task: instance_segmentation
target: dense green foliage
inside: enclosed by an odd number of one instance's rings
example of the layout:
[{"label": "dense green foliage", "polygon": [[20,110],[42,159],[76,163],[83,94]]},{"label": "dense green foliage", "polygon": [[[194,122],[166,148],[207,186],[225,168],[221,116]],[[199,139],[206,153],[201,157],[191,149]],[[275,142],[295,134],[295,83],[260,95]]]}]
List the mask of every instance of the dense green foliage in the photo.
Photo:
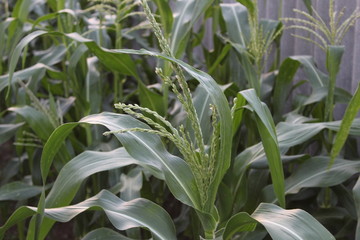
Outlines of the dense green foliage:
[{"label": "dense green foliage", "polygon": [[[329,26],[322,20],[309,1],[304,1],[310,12],[296,11],[303,19],[292,18],[275,20],[263,19],[258,15],[258,0],[240,0],[230,4],[215,0],[58,0],[38,1],[28,0],[8,1],[0,1],[0,140],[2,155],[0,166],[0,239],[180,239],[304,239],[360,239],[360,190],[359,175],[360,165],[357,138],[360,134],[360,120],[356,118],[359,108],[360,89],[353,95],[335,86],[345,48],[340,41],[360,15],[355,10],[349,19],[341,19],[342,14],[334,11],[334,1],[330,0]],[[326,73],[319,70],[312,56],[291,56],[280,62],[281,36],[289,28],[296,28],[315,35],[315,40],[306,36],[296,36],[313,43],[324,51]],[[334,105],[347,104],[343,121],[333,121]],[[307,95],[296,90],[304,84],[311,93]],[[299,81],[296,76],[301,70],[305,79]],[[204,43],[211,41],[213,48]]]}]

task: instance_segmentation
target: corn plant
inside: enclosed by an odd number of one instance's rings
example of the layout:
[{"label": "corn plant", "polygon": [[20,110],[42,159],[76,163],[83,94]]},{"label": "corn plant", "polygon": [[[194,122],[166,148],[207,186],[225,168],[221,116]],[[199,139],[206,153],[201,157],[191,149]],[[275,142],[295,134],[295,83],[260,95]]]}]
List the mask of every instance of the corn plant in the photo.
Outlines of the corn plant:
[{"label": "corn plant", "polygon": [[[0,239],[270,239],[351,239],[359,236],[358,217],[359,185],[357,177],[360,167],[357,154],[350,150],[353,140],[345,141],[349,135],[360,136],[359,121],[355,117],[358,110],[358,90],[354,96],[334,89],[336,97],[349,104],[343,121],[321,118],[323,97],[309,97],[293,103],[291,112],[285,113],[284,106],[292,89],[292,80],[302,65],[314,90],[325,78],[309,57],[295,56],[285,59],[274,72],[265,73],[265,59],[274,41],[281,37],[282,24],[278,21],[258,20],[258,1],[240,1],[235,4],[222,4],[218,1],[148,1],[49,1],[35,12],[31,1],[24,0],[7,7],[8,16],[13,15],[14,19],[3,18],[0,27],[4,39],[13,50],[1,49],[4,58],[0,87],[1,101],[0,143],[14,143],[17,157],[6,162],[0,176],[0,197],[1,215]],[[203,29],[192,31],[196,21],[202,22],[210,17],[214,19],[213,35],[215,51],[204,53],[205,59],[190,56],[201,43]],[[239,65],[251,88],[245,90],[238,81],[225,85],[221,78],[228,75],[236,76],[238,69],[231,69],[234,63]],[[337,132],[330,157],[315,146],[324,146],[323,132]],[[21,27],[18,34],[14,34],[15,27]],[[223,73],[223,69],[230,69],[231,73]]]}]

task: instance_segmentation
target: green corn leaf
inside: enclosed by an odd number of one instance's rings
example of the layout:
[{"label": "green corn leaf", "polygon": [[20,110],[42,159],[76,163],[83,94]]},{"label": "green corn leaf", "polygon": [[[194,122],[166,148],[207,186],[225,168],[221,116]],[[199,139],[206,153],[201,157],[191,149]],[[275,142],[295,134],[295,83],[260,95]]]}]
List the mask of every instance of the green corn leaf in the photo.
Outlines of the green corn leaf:
[{"label": "green corn leaf", "polygon": [[248,20],[248,15],[246,7],[238,3],[233,3],[231,4],[221,4],[222,15],[223,15],[228,31],[230,41],[239,45],[244,48],[246,45],[250,37],[250,32]]},{"label": "green corn leaf", "polygon": [[45,184],[53,159],[63,145],[64,142],[66,138],[72,131],[74,127],[78,125],[78,123],[69,123],[62,125],[57,128],[54,130],[44,146],[43,152],[42,154],[40,163],[43,182]]},{"label": "green corn leaf", "polygon": [[[337,159],[336,160],[332,168],[328,169],[329,158],[325,157],[315,157],[307,160],[303,163],[296,169],[292,175],[285,180],[285,190],[286,194],[294,194],[299,192],[302,188],[321,187],[328,187],[335,186],[342,183],[348,179],[352,176],[360,171],[360,162],[356,161],[352,161]],[[271,190],[272,186],[268,186],[265,191],[266,200],[270,202],[276,202]]]},{"label": "green corn leaf", "polygon": [[285,106],[286,100],[290,92],[289,92],[291,88],[292,84],[291,84],[294,77],[301,63],[290,58],[288,58],[284,60],[279,69],[279,72],[276,78],[275,86],[274,90],[273,101],[275,120],[279,121],[285,108]]},{"label": "green corn leaf", "polygon": [[360,177],[359,177],[353,189],[353,193],[354,201],[356,206],[357,220],[356,234],[355,239],[360,239]]},{"label": "green corn leaf", "polygon": [[255,15],[256,13],[256,11],[254,3],[252,0],[236,0],[240,3],[246,7],[251,14]]},{"label": "green corn leaf", "polygon": [[89,103],[90,107],[90,112],[91,114],[100,112],[101,107],[102,103],[102,88],[101,75],[98,69],[98,61],[97,57],[89,57],[91,58],[87,58],[87,66],[88,70],[86,74],[86,81],[85,88],[86,92],[85,97],[86,95],[86,101]]},{"label": "green corn leaf", "polygon": [[231,114],[229,106],[224,94],[213,78],[207,74],[194,68],[180,60],[171,58],[159,53],[149,51],[145,50],[107,50],[113,53],[117,53],[121,54],[128,53],[126,54],[147,55],[154,56],[165,60],[173,62],[180,65],[189,75],[198,80],[201,86],[206,89],[219,114],[221,142],[220,146],[219,159],[223,159],[216,162],[217,166],[216,167],[217,171],[213,183],[209,192],[212,195],[209,198],[209,204],[213,205],[212,204],[215,200],[217,189],[220,182],[225,173],[230,165],[231,141],[232,132],[231,121]]},{"label": "green corn leaf", "polygon": [[300,62],[304,70],[307,75],[309,81],[313,88],[315,88],[324,87],[328,85],[328,77],[316,67],[312,56],[294,56],[290,58],[292,59]]},{"label": "green corn leaf", "polygon": [[45,142],[49,137],[51,133],[54,129],[47,116],[41,112],[32,107],[28,106],[23,106],[25,107],[12,107],[7,110],[12,111],[22,116],[26,122],[39,138]]},{"label": "green corn leaf", "polygon": [[242,120],[244,108],[243,109],[244,105],[245,107],[246,101],[243,97],[242,98],[239,92],[237,95],[237,100],[236,105],[233,106],[233,127],[232,132],[234,137],[237,131],[240,126]]},{"label": "green corn leaf", "polygon": [[[101,208],[105,213],[114,227],[120,230],[124,230],[136,227],[144,227],[151,231],[154,236],[160,239],[176,239],[175,229],[171,219],[167,212],[159,206],[149,200],[140,198],[127,202],[125,202],[106,190],[102,190],[99,194],[75,205],[58,208],[45,209],[45,217],[44,222],[49,220],[61,222],[68,222],[79,214],[87,210],[97,209]],[[0,239],[2,239],[7,228],[20,221],[21,221],[37,212],[37,208],[33,207],[21,207],[16,211],[0,229]]]},{"label": "green corn leaf", "polygon": [[76,14],[73,10],[69,9],[64,9],[62,10],[57,12],[44,15],[38,18],[33,22],[33,26],[35,27],[37,25],[41,22],[46,21],[53,19],[62,14],[67,14],[75,19],[77,19],[77,15]]},{"label": "green corn leaf", "polygon": [[289,239],[300,240],[313,239],[324,240],[335,240],[334,236],[325,228],[313,217],[309,214],[301,209],[285,210],[275,205],[266,203],[261,203],[259,206],[251,216],[265,227],[268,232],[273,239]]},{"label": "green corn leaf", "polygon": [[[333,121],[335,122],[311,123],[293,123],[283,122],[279,123],[276,129],[281,154],[285,154],[291,147],[301,144],[307,141],[325,129],[329,129],[333,131],[339,131],[340,127],[341,121]],[[246,149],[235,158],[235,165],[239,162],[244,162],[245,165],[257,163],[264,160],[265,154],[263,147],[261,143],[260,143]],[[350,129],[350,135],[360,136],[360,119],[356,119],[353,123]]]},{"label": "green corn leaf", "polygon": [[[158,136],[153,134],[137,132],[127,132],[129,133],[115,134],[115,135],[123,145],[131,156],[139,161],[157,166],[157,168],[162,170],[168,185],[175,197],[184,203],[197,209],[200,209],[200,201],[194,177],[191,172],[187,164],[181,159],[168,153]],[[147,125],[132,117],[127,115],[108,113],[101,113],[103,114],[92,115],[84,118],[79,122],[84,122],[92,124],[99,124],[107,127],[111,131],[115,131],[123,129],[136,128],[136,127],[150,129]]]},{"label": "green corn leaf", "polygon": [[28,35],[21,40],[16,47],[13,52],[10,60],[9,67],[8,87],[9,87],[8,91],[7,96],[8,97],[10,93],[10,86],[12,82],[15,69],[19,59],[22,51],[29,43],[30,42],[36,38],[47,33],[46,31],[39,30],[34,32],[33,32]]},{"label": "green corn leaf", "polygon": [[180,58],[183,53],[188,42],[187,40],[192,29],[195,23],[198,19],[214,1],[215,0],[204,0],[200,1],[196,0],[180,0],[176,2],[173,15],[174,17],[173,27],[172,25],[171,42],[170,46],[172,52],[176,58]]},{"label": "green corn leaf", "polygon": [[[200,85],[200,87],[199,85],[193,94],[192,93],[194,106],[196,110],[200,124],[201,130],[203,134],[204,142],[206,144],[208,144],[210,139],[212,129],[210,120],[211,113],[210,104],[213,104],[210,96],[208,92]],[[194,135],[193,130],[191,126],[191,124],[188,119],[185,124],[185,128],[189,131],[190,135],[190,136],[194,141]]]},{"label": "green corn leaf", "polygon": [[270,168],[271,176],[274,186],[274,190],[277,197],[281,206],[285,206],[284,179],[284,175],[281,158],[280,157],[280,152],[274,124],[269,110],[266,105],[261,102],[253,89],[240,92],[240,93],[247,101],[254,111],[256,115],[256,121],[261,138],[265,153],[267,157],[268,163]]},{"label": "green corn leaf", "polygon": [[24,123],[19,123],[17,124],[0,124],[0,145],[7,141],[8,140],[16,133],[17,129],[24,125]]},{"label": "green corn leaf", "polygon": [[38,186],[33,186],[25,183],[23,182],[15,181],[10,183],[9,183],[0,187],[0,201],[7,201],[5,200],[18,201],[25,200],[38,195],[42,192],[42,187]]},{"label": "green corn leaf", "polygon": [[[109,152],[102,152],[86,151],[80,154],[67,163],[61,170],[57,178],[45,200],[45,207],[50,208],[65,206],[71,203],[82,183],[86,178],[94,174],[102,171],[106,171],[119,168],[133,164],[137,164],[146,168],[156,176],[160,178],[164,178],[157,166],[135,160],[126,152],[124,148],[120,148]],[[65,134],[61,135],[60,131],[68,131],[73,126],[69,125],[62,125],[66,127],[60,127],[52,134],[50,139],[57,139],[57,137],[62,138]],[[43,223],[41,230],[41,236],[44,238],[54,223],[53,221],[47,221]],[[49,140],[46,146],[59,146],[62,141]]]},{"label": "green corn leaf", "polygon": [[360,109],[360,85],[359,85],[345,112],[344,117],[341,123],[339,131],[336,136],[334,142],[333,147],[330,154],[331,158],[330,162],[330,166],[333,164],[335,159],[340,152],[343,146],[344,145],[349,133],[353,122],[356,116]]},{"label": "green corn leaf", "polygon": [[[211,98],[219,113],[221,142],[220,147],[219,158],[222,161],[217,161],[215,168],[217,171],[215,175],[213,183],[209,191],[210,195],[208,203],[208,209],[211,209],[216,197],[217,188],[220,183],[223,176],[230,165],[231,141],[232,132],[231,121],[231,113],[226,99],[221,89],[213,79],[207,74],[194,68],[187,64],[179,60],[171,58],[162,54],[145,50],[111,50],[99,47],[94,41],[85,38],[76,33],[65,34],[57,33],[50,33],[56,35],[63,35],[76,41],[85,44],[99,59],[103,64],[109,67],[114,67],[115,70],[121,71],[125,74],[136,76],[135,68],[130,58],[130,57],[125,54],[146,55],[152,56],[179,64],[187,73],[198,81],[204,87],[211,97]],[[39,36],[47,33],[44,31],[39,31],[35,35]]]},{"label": "green corn leaf", "polygon": [[228,221],[224,231],[223,238],[226,239],[230,239],[236,232],[253,231],[258,223],[262,224],[266,229],[272,238],[273,239],[283,239],[304,240],[311,239],[328,240],[335,239],[328,230],[321,225],[316,219],[306,212],[300,209],[285,210],[275,205],[267,203],[261,203],[251,216],[242,212],[235,215]]},{"label": "green corn leaf", "polygon": [[[34,64],[36,65],[30,67],[13,73],[11,80],[11,84],[15,83],[19,80],[24,81],[29,79],[34,76],[42,76],[46,73],[45,72],[49,74],[52,78],[57,79],[63,79],[67,77],[64,73],[57,71],[54,69],[46,65],[41,63]],[[0,91],[1,91],[9,85],[10,74],[8,74],[0,76]]]},{"label": "green corn leaf", "polygon": [[329,79],[328,92],[325,105],[325,119],[328,121],[333,119],[332,114],[333,116],[334,102],[334,98],[336,81],[336,77],[340,69],[341,60],[344,52],[345,48],[344,46],[328,46],[327,48],[326,65],[329,75]]},{"label": "green corn leaf", "polygon": [[147,88],[147,86],[143,83],[139,81],[138,83],[139,97],[140,105],[143,107],[148,108],[158,113],[162,116],[165,116],[166,113],[163,98],[161,95]]},{"label": "green corn leaf", "polygon": [[312,0],[303,0],[304,3],[309,13],[312,14]]},{"label": "green corn leaf", "polygon": [[112,240],[134,240],[114,231],[108,228],[99,228],[90,232],[84,236],[81,240],[97,240],[101,239]]},{"label": "green corn leaf", "polygon": [[224,232],[222,236],[224,240],[228,240],[233,238],[232,237],[233,235],[239,232],[254,231],[258,222],[252,218],[249,214],[244,212],[240,212],[232,216],[227,223]]},{"label": "green corn leaf", "polygon": [[9,95],[10,91],[10,86],[13,80],[14,72],[22,51],[30,42],[40,36],[48,34],[58,36],[66,36],[74,40],[85,44],[99,59],[104,65],[113,70],[115,70],[123,74],[137,77],[135,65],[129,56],[124,54],[115,54],[111,52],[106,53],[106,51],[100,47],[92,40],[84,38],[80,35],[76,33],[64,34],[56,32],[49,32],[41,30],[37,30],[24,37],[19,43],[16,47],[11,57],[9,66],[9,70],[8,83],[9,89],[7,95]]},{"label": "green corn leaf", "polygon": [[13,13],[13,17],[19,18],[22,22],[23,22],[27,21],[28,16],[31,10],[34,6],[34,2],[30,0],[21,0],[16,3]]},{"label": "green corn leaf", "polygon": [[169,1],[167,0],[154,0],[158,8],[159,13],[161,18],[160,18],[162,26],[163,26],[165,34],[165,36],[169,36],[172,30],[173,20],[172,10],[171,9],[169,5]]},{"label": "green corn leaf", "polygon": [[208,72],[209,75],[213,75],[211,74],[218,68],[220,63],[224,60],[226,56],[228,56],[229,51],[231,50],[231,46],[230,44],[226,44],[221,51],[221,53],[219,55],[213,63],[209,69]]}]

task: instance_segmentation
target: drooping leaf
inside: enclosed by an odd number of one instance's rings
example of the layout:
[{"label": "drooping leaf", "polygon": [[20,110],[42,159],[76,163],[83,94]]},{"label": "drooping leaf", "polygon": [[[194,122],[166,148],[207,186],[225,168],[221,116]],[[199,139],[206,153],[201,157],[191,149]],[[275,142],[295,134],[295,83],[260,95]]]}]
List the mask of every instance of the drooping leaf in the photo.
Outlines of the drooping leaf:
[{"label": "drooping leaf", "polygon": [[313,217],[308,213],[300,209],[285,210],[275,205],[266,203],[261,203],[259,206],[251,216],[264,226],[270,235],[274,239],[286,239],[303,240],[308,239],[331,240],[335,240],[334,236]]},{"label": "drooping leaf", "polygon": [[[114,227],[120,230],[124,230],[136,227],[144,227],[151,231],[154,236],[160,239],[176,239],[175,229],[171,219],[167,212],[159,206],[152,202],[146,199],[137,199],[127,202],[125,202],[106,190],[102,190],[99,194],[75,205],[65,207],[45,209],[45,217],[58,222],[68,222],[79,214],[87,210],[96,209],[101,208],[105,213]],[[0,238],[2,239],[4,232],[12,225],[17,222],[21,221],[37,212],[37,208],[33,207],[22,207],[17,210],[0,229]]]},{"label": "drooping leaf", "polygon": [[[286,194],[294,194],[299,192],[302,188],[321,187],[329,187],[334,186],[340,184],[348,179],[352,176],[360,171],[360,161],[352,161],[337,159],[331,169],[328,168],[329,158],[325,157],[315,157],[307,160],[299,166],[293,174],[285,180],[285,190]],[[274,203],[275,199],[270,197],[272,195],[269,187],[266,191],[268,196],[267,200]]]},{"label": "drooping leaf", "polygon": [[[138,161],[129,156],[123,147],[109,152],[102,152],[86,151],[80,154],[67,163],[61,170],[57,178],[45,200],[45,207],[50,208],[65,206],[70,204],[82,183],[86,178],[94,174],[102,171],[106,171],[119,168],[133,164],[135,164],[146,167],[150,171],[157,177],[161,177],[160,171],[153,165]],[[49,220],[49,221],[44,222],[41,228],[41,236],[45,237],[55,222]],[[69,131],[70,125],[63,125],[67,127],[64,129],[58,128],[58,130]],[[51,138],[55,138],[60,134],[53,134]],[[60,138],[64,136],[63,134]]]},{"label": "drooping leaf", "polygon": [[132,240],[132,239],[125,236],[108,228],[98,228],[86,234],[81,240],[97,240],[101,239],[112,240]]},{"label": "drooping leaf", "polygon": [[42,190],[42,186],[33,186],[25,183],[23,182],[16,181],[9,183],[0,187],[0,201],[10,200],[13,201],[18,201],[25,200],[40,194]]},{"label": "drooping leaf", "polygon": [[9,67],[9,74],[8,87],[11,83],[13,81],[13,77],[16,66],[22,51],[30,42],[40,36],[48,34],[56,36],[60,36],[62,35],[84,44],[97,56],[104,65],[113,70],[115,70],[123,74],[137,77],[135,65],[129,56],[124,54],[114,54],[105,50],[97,45],[93,40],[87,39],[83,37],[77,33],[73,33],[65,34],[57,32],[49,32],[41,30],[37,30],[24,37],[19,43],[16,47],[11,57]]},{"label": "drooping leaf", "polygon": [[253,231],[258,223],[262,224],[266,229],[272,238],[273,239],[292,239],[296,240],[315,239],[330,240],[335,239],[328,230],[321,225],[316,219],[306,212],[300,209],[286,210],[279,207],[273,204],[265,203],[261,203],[251,216],[246,213],[241,212],[235,215],[228,221],[223,234],[224,239],[230,239],[236,232]]},{"label": "drooping leaf", "polygon": [[297,61],[301,63],[308,78],[308,79],[314,89],[315,88],[324,87],[328,85],[328,80],[327,76],[316,67],[312,56],[293,56],[289,58]]},{"label": "drooping leaf", "polygon": [[[153,56],[159,58],[178,64],[191,76],[197,80],[206,90],[209,94],[219,114],[221,142],[220,147],[219,158],[222,161],[216,161],[215,169],[217,169],[214,179],[209,191],[211,195],[209,198],[209,204],[208,208],[210,209],[215,200],[216,194],[216,190],[223,176],[230,165],[231,141],[232,130],[231,123],[231,115],[227,100],[220,88],[211,76],[190,66],[182,61],[166,56],[162,54],[145,50],[111,50],[99,47],[94,41],[83,37],[76,33],[65,34],[59,33],[50,33],[48,34],[62,35],[84,44],[97,56],[102,63],[108,67],[128,75],[137,76],[134,65],[130,58],[130,57],[125,54],[146,55]],[[44,31],[39,31],[34,35],[38,36],[48,33]]]},{"label": "drooping leaf", "polygon": [[[115,135],[123,145],[131,156],[139,161],[155,166],[163,172],[168,186],[176,198],[188,205],[200,209],[200,201],[194,177],[188,165],[181,159],[168,153],[158,136],[153,134],[138,132],[127,132],[129,133],[115,134]],[[123,129],[136,128],[136,127],[150,129],[147,125],[132,117],[127,115],[108,113],[107,112],[95,115],[91,115],[82,119],[80,122],[84,122],[92,124],[99,124],[107,127],[111,131],[115,131]]]},{"label": "drooping leaf", "polygon": [[[52,78],[57,79],[63,79],[63,75],[64,73],[59,72],[54,69],[49,67],[46,65],[41,63],[37,63],[37,64],[28,68],[18,71],[14,73],[11,82],[11,84],[13,84],[20,80],[22,81],[27,80],[34,76],[43,76],[46,71]],[[8,74],[0,76],[0,91],[1,91],[8,86],[9,82],[10,76],[11,75]]]}]

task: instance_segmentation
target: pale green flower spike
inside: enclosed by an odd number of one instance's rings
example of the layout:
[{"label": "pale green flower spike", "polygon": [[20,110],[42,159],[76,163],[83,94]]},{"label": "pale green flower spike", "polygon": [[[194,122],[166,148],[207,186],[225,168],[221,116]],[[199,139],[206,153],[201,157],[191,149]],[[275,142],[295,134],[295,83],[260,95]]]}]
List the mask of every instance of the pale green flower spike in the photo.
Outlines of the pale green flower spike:
[{"label": "pale green flower spike", "polygon": [[315,40],[311,39],[310,37],[306,37],[292,34],[296,37],[310,42],[314,44],[326,52],[328,45],[341,45],[343,39],[345,35],[348,31],[355,23],[358,18],[360,18],[360,12],[356,8],[348,18],[341,23],[341,20],[344,14],[345,8],[342,9],[338,12],[334,11],[334,0],[329,0],[329,25],[323,20],[318,12],[312,7],[313,16],[306,12],[294,8],[294,12],[302,15],[306,19],[294,18],[283,18],[284,21],[289,21],[294,22],[294,25],[289,26],[288,28],[298,29],[306,31],[311,35],[314,36]]},{"label": "pale green flower spike", "polygon": [[[186,81],[183,71],[179,65],[171,62],[171,66],[175,74],[174,80],[164,74],[161,68],[156,68],[156,74],[163,80],[164,84],[169,85],[184,108],[187,114],[194,132],[195,140],[195,144],[191,139],[189,132],[185,130],[183,125],[179,126],[179,130],[172,126],[170,122],[156,112],[146,108],[141,107],[137,105],[119,103],[114,106],[122,110],[126,113],[131,115],[146,122],[153,129],[137,128],[122,129],[117,131],[112,131],[104,133],[106,135],[117,133],[125,133],[130,131],[135,132],[142,132],[156,134],[173,142],[183,156],[190,167],[194,175],[196,183],[199,189],[202,206],[207,201],[208,189],[213,179],[215,169],[215,163],[218,153],[220,138],[219,121],[218,123],[217,112],[215,106],[209,106],[212,110],[212,121],[213,133],[210,146],[210,154],[206,151],[198,117],[192,101],[191,93]],[[141,3],[148,20],[150,23],[159,42],[160,47],[166,56],[174,58],[169,46],[168,42],[165,38],[159,25],[156,21],[146,1],[142,0]],[[156,120],[146,116],[143,113],[150,115]]]}]

